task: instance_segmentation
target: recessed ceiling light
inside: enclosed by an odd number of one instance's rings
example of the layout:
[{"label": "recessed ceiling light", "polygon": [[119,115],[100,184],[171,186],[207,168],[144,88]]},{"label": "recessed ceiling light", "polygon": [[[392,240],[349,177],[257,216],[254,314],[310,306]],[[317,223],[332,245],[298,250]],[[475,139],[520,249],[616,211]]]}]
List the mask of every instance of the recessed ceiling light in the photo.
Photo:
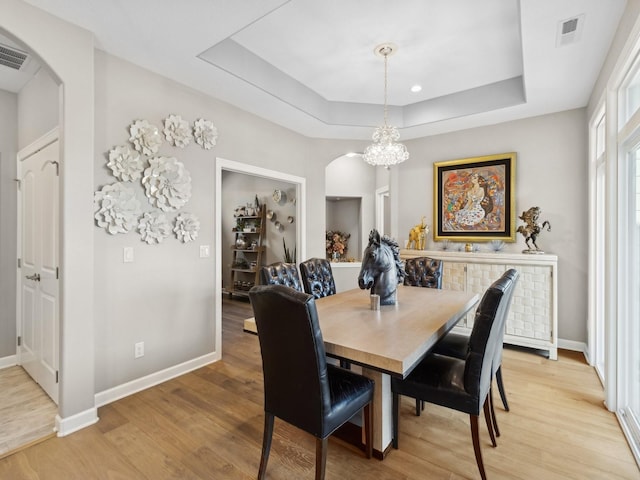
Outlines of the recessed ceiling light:
[{"label": "recessed ceiling light", "polygon": [[416,93],[421,91],[422,89],[421,85],[413,85],[411,88],[411,92]]}]

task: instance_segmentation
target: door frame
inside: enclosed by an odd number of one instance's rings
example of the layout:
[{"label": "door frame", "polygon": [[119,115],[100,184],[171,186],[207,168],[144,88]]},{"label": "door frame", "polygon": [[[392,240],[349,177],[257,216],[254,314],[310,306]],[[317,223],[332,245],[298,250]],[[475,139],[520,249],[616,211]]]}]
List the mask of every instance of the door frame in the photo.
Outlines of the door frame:
[{"label": "door frame", "polygon": [[[21,162],[25,159],[35,154],[46,147],[60,140],[59,131],[59,127],[55,126],[52,130],[19,151],[16,156],[16,173],[21,173]],[[22,269],[16,260],[16,333],[17,337],[22,337],[22,291],[21,287],[22,275]],[[22,201],[20,184],[16,190],[17,200],[17,227],[16,231],[17,241],[16,249],[17,259],[22,259]],[[58,357],[56,360],[59,376],[61,373],[60,350],[60,335],[58,335]],[[16,337],[16,364],[21,366],[21,351],[18,347]],[[56,323],[58,333],[60,330],[60,312],[58,308]],[[60,228],[58,228],[58,243],[59,249],[61,244],[60,240]],[[61,167],[62,159],[61,151],[58,161]],[[58,258],[60,258],[60,251],[58,251]],[[59,176],[57,181],[60,182]]]},{"label": "door frame", "polygon": [[296,209],[295,218],[297,251],[299,258],[306,258],[306,178],[298,176],[217,157],[215,171],[215,216],[214,223],[215,229],[214,244],[216,269],[215,274],[215,315],[216,321],[215,332],[215,351],[221,354],[222,342],[222,218],[222,174],[223,170],[255,176],[294,184],[296,192]]}]

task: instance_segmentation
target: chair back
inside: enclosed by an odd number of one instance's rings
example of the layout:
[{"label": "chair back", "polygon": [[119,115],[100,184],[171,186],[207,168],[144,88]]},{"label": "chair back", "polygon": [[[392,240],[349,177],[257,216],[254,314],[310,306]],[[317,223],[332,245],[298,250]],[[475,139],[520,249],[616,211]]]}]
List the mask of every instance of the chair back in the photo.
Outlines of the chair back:
[{"label": "chair back", "polygon": [[303,291],[296,264],[294,263],[275,262],[269,265],[261,267],[261,285],[284,285],[295,289],[299,291]]},{"label": "chair back", "polygon": [[504,342],[505,325],[508,317],[515,287],[519,278],[519,272],[515,269],[509,269],[503,274],[502,278],[507,278],[511,280],[511,284],[507,288],[504,301],[502,302],[500,316],[500,324],[499,328],[500,336],[498,340],[498,347],[495,352],[492,370],[493,370],[494,375],[501,365],[503,349],[502,346]]},{"label": "chair back", "polygon": [[490,387],[492,376],[492,368],[496,354],[496,350],[502,347],[501,342],[504,335],[504,323],[503,318],[515,282],[510,273],[506,272],[489,287],[484,294],[476,311],[473,328],[469,340],[468,352],[466,357],[464,377],[464,389],[471,395],[480,400],[485,398]]},{"label": "chair back", "polygon": [[314,296],[281,285],[254,286],[248,293],[254,312],[263,363],[265,411],[318,437],[322,432],[323,416],[331,409],[327,367],[323,340],[319,325]]},{"label": "chair back", "polygon": [[320,258],[312,258],[300,263],[300,271],[302,283],[305,292],[312,295],[316,298],[320,298],[336,294],[336,289],[331,266],[328,260]]},{"label": "chair back", "polygon": [[417,257],[415,258],[410,258],[405,261],[405,268],[406,275],[404,279],[404,285],[424,287],[442,289],[442,279],[443,261],[427,257]]}]

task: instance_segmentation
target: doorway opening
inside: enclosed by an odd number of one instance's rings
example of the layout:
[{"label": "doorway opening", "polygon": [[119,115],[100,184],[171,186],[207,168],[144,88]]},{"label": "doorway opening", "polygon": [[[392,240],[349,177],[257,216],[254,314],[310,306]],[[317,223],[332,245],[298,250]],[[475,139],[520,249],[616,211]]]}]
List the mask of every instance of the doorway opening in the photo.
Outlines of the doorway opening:
[{"label": "doorway opening", "polygon": [[215,208],[215,262],[216,266],[215,283],[215,316],[216,320],[215,333],[215,352],[222,352],[222,306],[223,284],[223,236],[225,232],[223,226],[223,217],[226,210],[233,211],[237,206],[234,202],[230,202],[223,198],[223,172],[234,172],[290,185],[291,194],[295,196],[295,203],[293,207],[294,215],[294,221],[287,225],[295,234],[295,244],[297,260],[306,258],[306,179],[304,178],[277,171],[225,159],[217,158],[215,172],[216,177]]}]

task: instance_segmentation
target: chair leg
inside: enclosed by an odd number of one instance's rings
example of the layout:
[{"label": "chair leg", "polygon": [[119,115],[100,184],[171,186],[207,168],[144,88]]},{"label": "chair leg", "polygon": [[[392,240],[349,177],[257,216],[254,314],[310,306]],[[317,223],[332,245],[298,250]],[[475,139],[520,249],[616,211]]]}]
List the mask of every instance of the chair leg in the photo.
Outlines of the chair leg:
[{"label": "chair leg", "polygon": [[399,411],[399,394],[394,392],[393,393],[392,414],[393,432],[392,444],[393,448],[398,449]]},{"label": "chair leg", "polygon": [[419,399],[415,399],[416,415],[416,416],[420,416],[421,414],[421,402]]},{"label": "chair leg", "polygon": [[486,398],[483,406],[486,424],[489,432],[493,447],[497,446],[493,428],[491,411],[489,399]]},{"label": "chair leg", "polygon": [[486,480],[486,476],[483,463],[480,444],[479,437],[478,416],[474,415],[470,415],[470,421],[471,427],[472,439],[476,460],[478,467],[482,480]]},{"label": "chair leg", "polygon": [[496,379],[501,399],[505,410],[509,412],[509,406],[507,400],[502,378],[501,366],[497,369],[496,374]]},{"label": "chair leg", "polygon": [[489,394],[490,407],[492,420],[495,433],[498,438],[500,435],[499,427],[498,427],[496,414],[495,411],[493,398],[492,391],[492,387],[490,387]]},{"label": "chair leg", "polygon": [[316,471],[315,480],[324,480],[325,478],[326,459],[327,453],[328,437],[323,438],[325,439],[316,438]]},{"label": "chair leg", "polygon": [[373,434],[372,430],[373,418],[373,409],[371,403],[368,403],[364,408],[363,414],[364,416],[365,440],[365,452],[368,459],[372,458],[373,446],[372,444],[373,440]]},{"label": "chair leg", "polygon": [[269,413],[265,412],[265,417],[263,439],[262,453],[258,475],[258,480],[263,480],[265,477],[266,469],[270,451],[274,424],[274,415]]}]

